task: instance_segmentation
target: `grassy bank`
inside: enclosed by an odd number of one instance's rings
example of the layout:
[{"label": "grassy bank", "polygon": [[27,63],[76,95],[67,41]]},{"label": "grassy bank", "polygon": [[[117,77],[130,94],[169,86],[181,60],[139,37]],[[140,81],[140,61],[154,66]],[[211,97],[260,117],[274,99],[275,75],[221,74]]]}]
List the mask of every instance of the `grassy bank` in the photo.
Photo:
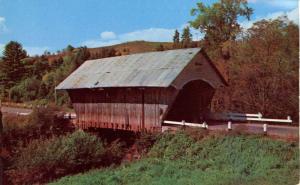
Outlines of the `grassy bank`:
[{"label": "grassy bank", "polygon": [[119,167],[100,170],[94,170],[78,175],[65,177],[56,182],[52,183],[53,185],[72,184],[160,184],[164,185],[169,184],[194,184],[215,185],[220,184],[224,185],[257,184],[265,185],[272,184],[297,184],[299,167],[298,158],[298,146],[294,143],[288,143],[281,141],[276,141],[260,136],[230,135],[203,135],[203,133],[195,133],[187,135],[184,131],[174,134],[164,134],[159,138],[144,158],[138,161],[132,163],[124,164]]}]

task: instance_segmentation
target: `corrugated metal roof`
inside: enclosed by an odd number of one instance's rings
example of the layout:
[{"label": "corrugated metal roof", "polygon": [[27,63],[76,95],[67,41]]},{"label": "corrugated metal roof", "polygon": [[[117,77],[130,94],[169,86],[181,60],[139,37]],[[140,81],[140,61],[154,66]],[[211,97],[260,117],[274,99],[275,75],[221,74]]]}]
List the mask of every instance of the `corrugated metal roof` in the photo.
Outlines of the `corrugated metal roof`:
[{"label": "corrugated metal roof", "polygon": [[191,60],[201,49],[199,48],[191,48],[189,49],[183,49],[153,52],[144,53],[100,59],[92,60],[87,61],[83,64],[62,82],[55,89],[67,89],[90,88],[119,87],[168,87]]}]

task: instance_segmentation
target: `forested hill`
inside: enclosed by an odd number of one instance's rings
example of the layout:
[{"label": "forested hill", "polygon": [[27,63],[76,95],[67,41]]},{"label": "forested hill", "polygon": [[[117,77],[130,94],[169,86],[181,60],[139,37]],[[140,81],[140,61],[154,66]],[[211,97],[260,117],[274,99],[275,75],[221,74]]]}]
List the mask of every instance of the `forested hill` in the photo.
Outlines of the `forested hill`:
[{"label": "forested hill", "polygon": [[[146,52],[152,51],[173,49],[173,43],[171,42],[159,42],[139,41],[134,41],[130,42],[127,42],[119,44],[108,46],[99,47],[93,48],[87,48],[90,54],[90,58],[94,59],[97,58],[102,58],[102,56],[126,55],[130,54]],[[74,48],[73,46],[69,45],[64,49],[54,54],[48,53],[50,52],[45,52],[44,55],[47,59],[49,61],[55,60],[68,54],[68,51],[75,51],[81,48]],[[195,46],[197,46],[197,43],[195,43]],[[32,58],[36,58],[34,57],[29,57]]]}]

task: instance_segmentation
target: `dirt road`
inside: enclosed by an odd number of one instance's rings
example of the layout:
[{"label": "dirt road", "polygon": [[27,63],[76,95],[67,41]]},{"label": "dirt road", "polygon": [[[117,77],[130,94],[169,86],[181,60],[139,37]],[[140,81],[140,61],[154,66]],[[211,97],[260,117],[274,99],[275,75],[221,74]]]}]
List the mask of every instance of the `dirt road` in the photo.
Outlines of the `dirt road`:
[{"label": "dirt road", "polygon": [[14,107],[10,107],[2,106],[1,109],[2,113],[7,114],[13,114],[26,115],[30,114],[32,111],[31,109],[21,108]]}]

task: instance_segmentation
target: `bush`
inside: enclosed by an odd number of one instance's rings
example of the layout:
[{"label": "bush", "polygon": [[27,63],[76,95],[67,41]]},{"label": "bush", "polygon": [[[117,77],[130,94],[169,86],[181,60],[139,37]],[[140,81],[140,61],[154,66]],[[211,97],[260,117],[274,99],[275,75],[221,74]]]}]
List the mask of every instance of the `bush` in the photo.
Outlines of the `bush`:
[{"label": "bush", "polygon": [[104,150],[103,143],[96,137],[79,130],[71,134],[64,136],[54,137],[50,139],[44,140],[37,140],[33,141],[25,148],[20,151],[20,155],[16,159],[15,166],[18,168],[32,168],[36,167],[57,168],[72,169],[76,167],[82,166],[86,166],[92,164],[101,162],[101,158],[104,154]]},{"label": "bush", "polygon": [[26,130],[31,127],[31,126],[28,121],[28,116],[16,116],[12,114],[7,114],[3,115],[3,133],[5,134],[11,132],[15,132],[17,130]]},{"label": "bush", "polygon": [[19,83],[18,85],[13,86],[10,90],[10,97],[13,101],[18,102],[23,101],[30,101],[35,99],[38,98],[38,91],[41,83],[42,82],[34,77],[32,78],[27,78]]},{"label": "bush", "polygon": [[35,108],[31,114],[27,116],[17,116],[10,114],[5,114],[3,117],[3,145],[9,152],[13,154],[18,152],[18,147],[20,146],[24,147],[33,140],[42,137],[50,137],[54,135],[60,135],[64,134],[73,130],[69,125],[68,121],[63,120],[56,108],[52,107],[48,108],[42,107],[44,108]]},{"label": "bush", "polygon": [[30,115],[29,120],[30,123],[41,129],[41,128],[45,127],[49,128],[50,126],[54,124],[55,114],[53,109],[51,108],[41,107],[39,108],[35,107]]},{"label": "bush", "polygon": [[[14,166],[17,170],[16,176],[19,176],[18,180],[22,181],[24,183],[30,183],[47,180],[49,178],[54,178],[64,174],[77,172],[93,167],[101,165],[105,162],[103,159],[106,153],[103,142],[96,137],[79,130],[71,134],[64,136],[54,137],[50,139],[43,140],[43,139],[32,141],[26,148],[22,148],[14,160]],[[38,172],[38,173],[33,174],[29,172]],[[20,175],[24,173],[24,176]]]},{"label": "bush", "polygon": [[146,154],[151,147],[152,147],[155,142],[159,137],[161,135],[153,133],[148,133],[142,132],[137,138],[135,142],[135,143],[138,153],[142,154]]},{"label": "bush", "polygon": [[60,134],[65,132],[67,128],[64,128],[68,126],[67,125],[65,119],[64,121],[61,114],[60,116],[60,112],[58,108],[54,106],[43,106],[39,107],[35,107],[29,117],[28,121],[36,130],[40,135],[51,134]]}]

